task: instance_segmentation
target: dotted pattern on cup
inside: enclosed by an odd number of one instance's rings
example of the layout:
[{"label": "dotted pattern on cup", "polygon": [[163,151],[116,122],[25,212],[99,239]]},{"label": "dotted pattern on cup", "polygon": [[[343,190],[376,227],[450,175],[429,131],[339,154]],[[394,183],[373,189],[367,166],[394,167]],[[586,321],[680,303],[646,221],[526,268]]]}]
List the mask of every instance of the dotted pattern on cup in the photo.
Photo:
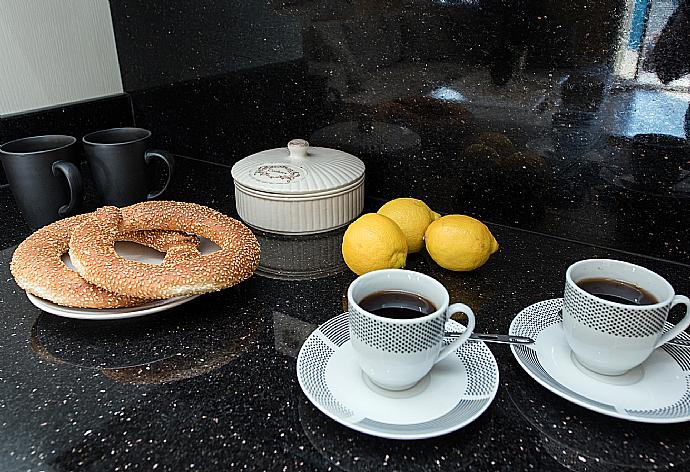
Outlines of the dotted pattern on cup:
[{"label": "dotted pattern on cup", "polygon": [[594,330],[610,335],[630,338],[651,336],[660,333],[663,329],[668,311],[668,307],[662,307],[651,310],[632,310],[623,306],[619,307],[606,305],[575,290],[571,283],[566,283],[564,294],[564,305],[568,306],[568,313],[577,321]]},{"label": "dotted pattern on cup", "polygon": [[441,341],[444,333],[445,321],[444,316],[436,316],[422,323],[406,324],[397,324],[393,322],[374,320],[355,310],[350,310],[349,314],[350,320],[350,333],[366,346],[385,352],[400,354],[409,354],[424,351],[434,347]]}]

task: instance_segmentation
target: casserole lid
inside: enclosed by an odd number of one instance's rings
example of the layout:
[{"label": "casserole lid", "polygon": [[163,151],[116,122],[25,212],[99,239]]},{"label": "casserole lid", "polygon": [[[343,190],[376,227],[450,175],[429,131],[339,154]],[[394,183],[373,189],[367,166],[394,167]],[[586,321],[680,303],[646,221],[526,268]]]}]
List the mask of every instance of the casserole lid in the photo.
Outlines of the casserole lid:
[{"label": "casserole lid", "polygon": [[244,158],[236,163],[232,168],[232,176],[236,183],[242,186],[265,192],[280,194],[302,194],[319,193],[344,187],[361,178],[364,174],[365,168],[364,163],[358,158],[341,150],[319,147],[310,147],[308,141],[301,139],[293,139],[286,148],[279,148],[262,151]]}]

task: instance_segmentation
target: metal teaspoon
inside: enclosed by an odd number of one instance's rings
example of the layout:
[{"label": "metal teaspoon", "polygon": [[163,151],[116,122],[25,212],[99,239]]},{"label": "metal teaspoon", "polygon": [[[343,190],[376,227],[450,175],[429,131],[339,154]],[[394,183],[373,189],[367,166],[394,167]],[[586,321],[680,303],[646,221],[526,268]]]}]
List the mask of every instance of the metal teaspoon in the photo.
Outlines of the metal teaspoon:
[{"label": "metal teaspoon", "polygon": [[[522,336],[499,334],[489,334],[471,333],[469,340],[472,340],[488,342],[504,344],[523,345],[533,344],[535,341],[531,338]],[[669,345],[683,347],[690,347],[690,340],[680,339],[677,338],[664,343]],[[444,337],[459,337],[464,333],[450,332],[445,332]]]},{"label": "metal teaspoon", "polygon": [[[522,345],[532,344],[536,341],[528,337],[502,334],[490,334],[472,333],[469,338],[469,340],[482,341],[496,343]],[[452,332],[445,332],[445,337],[459,337],[464,333]]]}]

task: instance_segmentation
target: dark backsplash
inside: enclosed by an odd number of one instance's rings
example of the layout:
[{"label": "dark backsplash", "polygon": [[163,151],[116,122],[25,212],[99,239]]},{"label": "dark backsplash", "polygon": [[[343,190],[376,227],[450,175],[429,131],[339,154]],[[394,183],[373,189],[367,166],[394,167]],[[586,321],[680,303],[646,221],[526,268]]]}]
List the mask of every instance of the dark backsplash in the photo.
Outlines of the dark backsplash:
[{"label": "dark backsplash", "polygon": [[[343,149],[361,157],[367,165],[367,193],[376,200],[408,195],[423,199],[437,211],[471,214],[486,220],[690,264],[690,179],[665,189],[639,184],[638,174],[644,170],[631,155],[631,137],[650,132],[684,136],[687,93],[668,93],[655,83],[620,78],[616,64],[628,42],[619,43],[619,31],[626,19],[623,1],[570,2],[475,0],[388,0],[229,2],[143,2],[125,0],[110,2],[126,98],[103,100],[103,114],[91,114],[87,124],[53,120],[54,132],[74,133],[131,122],[153,130],[155,144],[176,154],[230,165],[250,153],[284,145],[292,138],[305,137],[313,144]],[[0,119],[1,138],[46,132],[46,122],[33,117],[18,128]],[[650,44],[640,57],[640,72],[654,75],[649,60]]]},{"label": "dark backsplash", "polygon": [[230,74],[239,70],[263,65],[288,61],[302,56],[298,19],[275,14],[267,2],[234,0],[219,2],[211,0],[200,0],[192,2],[155,0],[148,2],[132,0],[110,2],[124,87],[128,91],[138,90],[211,76]]},{"label": "dark backsplash", "polygon": [[129,91],[176,83],[182,81],[232,73],[238,70],[305,58],[315,66],[331,66],[348,75],[353,82],[367,74],[403,62],[447,62],[449,66],[480,64],[491,67],[500,82],[521,55],[527,53],[527,65],[541,68],[582,66],[609,62],[613,54],[624,2],[620,0],[609,0],[593,3],[585,0],[564,3],[526,0],[273,0],[258,2],[201,0],[196,2],[124,0],[110,3],[125,88]]}]

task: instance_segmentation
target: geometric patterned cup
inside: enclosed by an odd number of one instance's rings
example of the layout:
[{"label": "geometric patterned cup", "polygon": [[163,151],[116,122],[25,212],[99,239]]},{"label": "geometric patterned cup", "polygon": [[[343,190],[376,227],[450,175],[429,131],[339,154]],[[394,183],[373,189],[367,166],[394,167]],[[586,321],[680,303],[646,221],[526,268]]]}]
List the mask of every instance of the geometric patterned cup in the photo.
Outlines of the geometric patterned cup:
[{"label": "geometric patterned cup", "polygon": [[[468,339],[475,326],[474,314],[468,306],[461,303],[450,305],[448,292],[442,284],[429,276],[413,271],[398,269],[386,269],[367,273],[354,280],[348,289],[349,327],[351,342],[363,372],[375,385],[388,390],[404,390],[412,387],[430,371],[433,365],[453,352]],[[361,308],[358,303],[370,294],[386,290],[394,290],[417,294],[432,302],[437,310],[430,314],[415,319],[395,319],[377,316]],[[443,348],[443,343],[446,323],[453,313],[463,312],[468,317],[468,324],[464,334]]]},{"label": "geometric patterned cup", "polygon": [[[644,362],[654,350],[675,337],[690,325],[690,300],[682,295],[676,295],[672,286],[661,276],[643,267],[621,261],[605,259],[589,259],[574,263],[567,269],[562,314],[565,337],[577,361],[585,367],[600,374],[609,375],[620,375]],[[591,278],[607,278],[633,284],[651,293],[659,302],[651,305],[629,305],[608,301],[591,294],[578,287],[577,282]],[[686,315],[674,328],[664,334],[664,328],[670,309],[678,303],[686,304]]]}]

